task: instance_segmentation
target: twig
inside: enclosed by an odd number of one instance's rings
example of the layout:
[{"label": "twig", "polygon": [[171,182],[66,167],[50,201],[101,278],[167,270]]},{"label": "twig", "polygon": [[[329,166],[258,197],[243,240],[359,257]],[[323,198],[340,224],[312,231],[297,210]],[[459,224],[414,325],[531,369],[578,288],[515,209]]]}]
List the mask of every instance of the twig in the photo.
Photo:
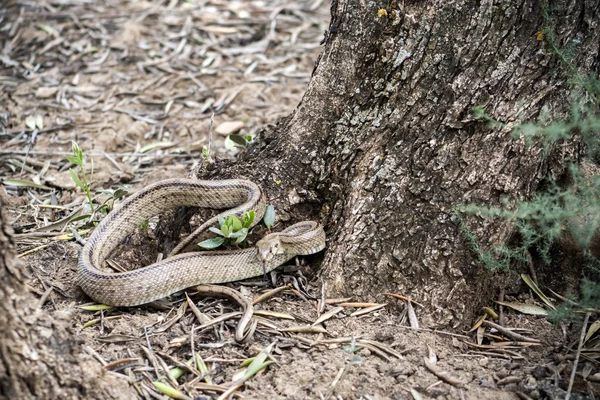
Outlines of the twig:
[{"label": "twig", "polygon": [[[148,355],[150,360],[153,365],[156,374],[157,380],[159,376],[160,376],[158,370],[157,362],[152,350],[151,344],[149,338],[147,330],[147,327],[144,327],[144,332],[148,347],[147,350]],[[145,347],[141,346],[142,350],[143,349]]]},{"label": "twig", "polygon": [[209,132],[209,140],[207,148],[207,152],[208,160],[206,160],[210,163],[212,162],[211,153],[211,147],[213,135],[213,131],[214,115],[215,115],[214,112],[213,112],[210,119]]},{"label": "twig", "polygon": [[483,325],[497,330],[504,335],[516,340],[521,341],[537,343],[541,343],[541,341],[537,339],[527,337],[520,334],[512,331],[497,324],[490,321],[483,321]]},{"label": "twig", "polygon": [[325,396],[325,400],[329,399],[333,393],[337,385],[340,381],[346,369],[346,367],[342,367],[334,379],[328,391]]},{"label": "twig", "polygon": [[446,371],[441,371],[431,362],[424,356],[424,363],[428,370],[440,379],[445,382],[458,387],[459,387],[465,384],[462,381],[452,376]]},{"label": "twig", "polygon": [[572,390],[576,374],[577,367],[579,359],[585,338],[587,326],[591,312],[586,312],[582,328],[579,343],[571,374],[568,389],[564,400],[569,400],[571,395]]},{"label": "twig", "polygon": [[78,232],[74,227],[71,227],[71,231],[76,241],[83,246],[85,246],[86,242],[86,240],[82,238],[80,234]]}]

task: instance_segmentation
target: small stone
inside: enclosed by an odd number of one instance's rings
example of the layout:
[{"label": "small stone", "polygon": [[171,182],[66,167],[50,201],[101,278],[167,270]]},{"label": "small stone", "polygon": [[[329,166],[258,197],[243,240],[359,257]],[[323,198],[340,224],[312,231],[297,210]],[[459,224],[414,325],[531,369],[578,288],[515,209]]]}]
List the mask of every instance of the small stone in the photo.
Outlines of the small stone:
[{"label": "small stone", "polygon": [[244,123],[241,121],[229,121],[222,123],[215,128],[215,133],[226,136],[234,133],[240,130],[244,127]]},{"label": "small stone", "polygon": [[533,390],[537,389],[537,380],[532,376],[528,376],[528,377],[524,385],[524,388],[528,390]]},{"label": "small stone", "polygon": [[496,376],[498,380],[505,378],[509,375],[509,372],[505,369],[504,368],[496,372]]},{"label": "small stone", "polygon": [[42,99],[45,98],[50,98],[54,96],[55,96],[58,91],[58,87],[39,87],[36,91],[35,96]]},{"label": "small stone", "polygon": [[78,187],[72,179],[71,174],[68,170],[61,172],[54,172],[56,173],[49,172],[45,179],[45,183],[50,186],[56,187],[65,190],[74,190]]}]

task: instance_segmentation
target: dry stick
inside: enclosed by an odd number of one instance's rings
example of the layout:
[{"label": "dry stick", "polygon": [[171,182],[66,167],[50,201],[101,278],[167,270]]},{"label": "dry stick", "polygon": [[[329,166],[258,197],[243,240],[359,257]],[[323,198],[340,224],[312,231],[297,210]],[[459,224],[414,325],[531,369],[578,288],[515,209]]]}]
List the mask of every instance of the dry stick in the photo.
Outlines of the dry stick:
[{"label": "dry stick", "polygon": [[443,381],[452,385],[460,387],[465,384],[457,378],[452,376],[446,371],[442,371],[437,368],[434,363],[430,362],[425,356],[424,359],[424,363],[428,370],[431,372],[437,377]]},{"label": "dry stick", "polygon": [[83,246],[85,246],[86,242],[86,240],[82,238],[80,234],[78,232],[74,227],[71,227],[71,231],[76,241]]},{"label": "dry stick", "polygon": [[541,341],[537,339],[527,337],[520,334],[512,331],[497,324],[490,321],[483,320],[483,325],[497,330],[504,335],[519,341],[531,342],[536,343],[541,343]]},{"label": "dry stick", "polygon": [[[159,376],[160,376],[158,370],[157,362],[152,350],[151,344],[149,340],[149,337],[147,331],[147,327],[144,327],[144,332],[146,339],[148,347],[147,351],[148,353],[149,358],[153,365],[156,374],[157,380]],[[142,345],[142,349],[144,349],[143,347]]]},{"label": "dry stick", "polygon": [[100,354],[91,347],[90,346],[86,346],[85,349],[88,353],[98,360],[103,366],[106,366],[108,363],[104,360]]},{"label": "dry stick", "polygon": [[322,281],[321,290],[321,295],[320,304],[318,304],[318,306],[317,315],[320,316],[325,311],[326,303],[326,283]]},{"label": "dry stick", "polygon": [[289,289],[288,285],[284,286],[281,286],[267,292],[261,295],[255,299],[252,303],[252,305],[255,305],[260,303],[271,297],[276,294],[282,291]]},{"label": "dry stick", "polygon": [[531,253],[527,250],[525,250],[526,256],[528,262],[528,266],[530,271],[533,282],[537,285],[538,285],[538,282],[536,273],[531,255]]},{"label": "dry stick", "polygon": [[470,337],[465,335],[457,334],[449,332],[438,330],[434,330],[426,328],[416,328],[416,329],[409,326],[399,325],[395,325],[400,328],[409,329],[414,331],[418,331],[427,332],[435,334],[440,334],[457,337],[465,339],[470,339]]},{"label": "dry stick", "polygon": [[412,306],[410,297],[408,297],[408,298],[405,302],[406,304],[409,321],[411,328],[415,329],[419,329],[419,322],[413,307]]},{"label": "dry stick", "polygon": [[[155,354],[155,356],[159,363],[165,374],[166,379],[172,384],[174,388],[178,388],[179,386],[178,382],[176,381],[174,377],[170,374],[169,369],[165,361],[157,354]],[[156,379],[158,380],[161,378],[159,377]]]},{"label": "dry stick", "polygon": [[170,355],[166,353],[159,353],[161,356],[166,358],[171,362],[177,367],[183,369],[188,372],[189,372],[197,377],[198,377],[202,375],[197,371],[192,368],[192,366],[180,361],[173,356]]},{"label": "dry stick", "polygon": [[212,161],[211,155],[210,155],[212,140],[213,129],[214,117],[214,112],[213,112],[210,119],[209,132],[209,142],[207,148],[208,162],[211,163]]},{"label": "dry stick", "polygon": [[53,290],[53,286],[49,286],[42,296],[39,301],[38,308],[40,308],[41,309],[50,295]]},{"label": "dry stick", "polygon": [[342,367],[334,379],[328,391],[325,396],[325,400],[329,399],[333,393],[337,385],[341,379],[346,369],[346,367]]},{"label": "dry stick", "polygon": [[585,338],[587,326],[591,312],[586,312],[584,320],[582,327],[580,339],[577,351],[575,361],[574,359],[573,369],[571,375],[567,392],[564,400],[569,400],[572,390],[576,373],[578,363],[581,352]]},{"label": "dry stick", "polygon": [[35,143],[36,135],[37,137],[38,131],[36,127],[31,134],[31,138],[28,140],[26,150],[25,156],[22,163],[21,170],[19,174],[19,179],[21,179],[24,170],[26,165],[30,150]]},{"label": "dry stick", "polygon": [[[503,311],[504,307],[500,304],[499,305],[499,313],[498,311],[499,316],[498,321],[500,325],[505,325],[505,320]],[[504,289],[501,289],[498,296],[498,301],[504,301]]]},{"label": "dry stick", "polygon": [[224,392],[223,393],[217,400],[223,400],[227,399],[231,396],[233,396],[235,391],[242,387],[244,384],[244,382],[240,383],[231,387]]},{"label": "dry stick", "polygon": [[[190,335],[190,346],[192,354],[192,361],[193,359],[192,365],[196,365],[196,369],[200,370],[198,367],[196,358],[194,342],[194,324],[192,324]],[[187,297],[187,292],[186,295]]]}]

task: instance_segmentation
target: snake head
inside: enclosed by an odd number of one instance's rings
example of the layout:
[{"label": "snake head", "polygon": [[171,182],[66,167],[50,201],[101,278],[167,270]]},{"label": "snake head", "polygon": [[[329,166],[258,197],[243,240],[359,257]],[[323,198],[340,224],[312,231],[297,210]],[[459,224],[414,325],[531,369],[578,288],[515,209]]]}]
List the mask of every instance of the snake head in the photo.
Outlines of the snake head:
[{"label": "snake head", "polygon": [[275,238],[271,238],[265,237],[257,242],[256,247],[257,248],[258,256],[263,263],[263,264],[268,262],[272,259],[275,254],[279,254],[282,252],[279,239]]}]

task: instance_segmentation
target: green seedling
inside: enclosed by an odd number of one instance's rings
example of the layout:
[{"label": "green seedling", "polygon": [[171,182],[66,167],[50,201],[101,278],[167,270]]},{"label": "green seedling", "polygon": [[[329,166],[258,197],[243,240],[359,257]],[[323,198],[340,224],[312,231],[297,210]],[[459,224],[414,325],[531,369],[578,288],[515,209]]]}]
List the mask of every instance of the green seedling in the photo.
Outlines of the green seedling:
[{"label": "green seedling", "polygon": [[96,211],[100,211],[105,217],[114,207],[114,202],[119,199],[125,196],[128,192],[130,188],[129,184],[115,189],[106,189],[98,190],[97,193],[104,194],[110,196],[98,207]]},{"label": "green seedling", "polygon": [[219,216],[218,218],[219,228],[213,227],[208,228],[210,231],[217,234],[218,236],[199,243],[199,246],[206,249],[214,249],[224,244],[239,245],[243,243],[247,236],[250,228],[254,220],[255,214],[254,210],[243,213],[241,221],[237,216],[233,215],[226,218]]},{"label": "green seedling", "polygon": [[225,142],[225,146],[228,151],[233,151],[239,148],[243,148],[247,147],[251,144],[254,139],[252,135],[246,135],[232,134],[227,136]]},{"label": "green seedling", "polygon": [[69,170],[73,181],[86,195],[92,216],[94,213],[94,208],[91,190],[90,187],[93,176],[93,160],[91,163],[91,170],[90,179],[88,180],[85,170],[85,163],[83,151],[79,147],[75,141],[72,141],[72,156],[64,156],[68,161],[79,167],[80,171],[79,176],[71,167]]}]

